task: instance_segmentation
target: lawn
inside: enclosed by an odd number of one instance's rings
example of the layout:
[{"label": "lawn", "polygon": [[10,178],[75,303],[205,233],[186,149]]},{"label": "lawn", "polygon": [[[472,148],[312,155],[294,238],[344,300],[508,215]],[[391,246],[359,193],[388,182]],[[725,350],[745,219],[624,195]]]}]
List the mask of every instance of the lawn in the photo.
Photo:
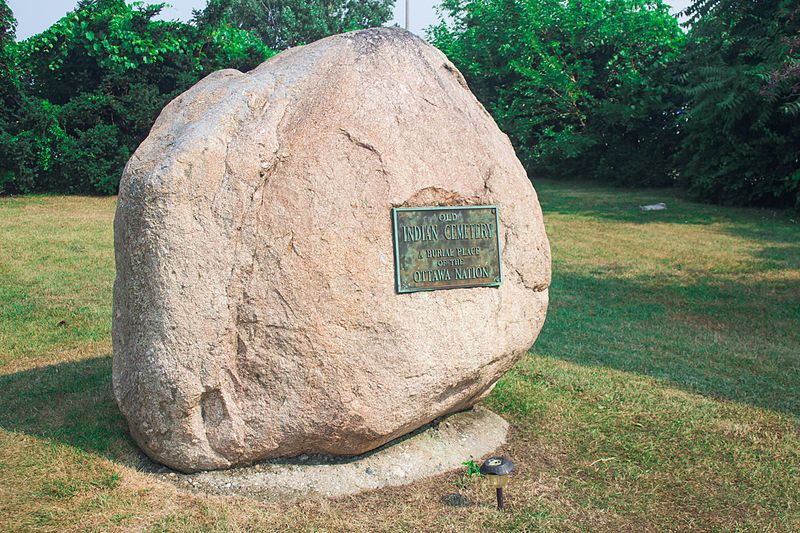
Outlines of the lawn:
[{"label": "lawn", "polygon": [[[494,511],[491,491],[478,478],[454,473],[406,487],[339,499],[263,502],[190,493],[144,470],[142,458],[128,436],[111,391],[111,289],[114,277],[112,231],[114,199],[49,196],[0,199],[0,530],[118,530],[177,531],[298,530],[429,531],[498,530],[687,531],[800,531],[800,223],[793,213],[713,207],[687,202],[669,190],[625,191],[587,185],[537,182],[553,252],[551,304],[545,328],[531,352],[503,379],[484,403],[507,418],[514,427],[505,451],[519,466],[507,492],[507,513]],[[468,498],[470,506],[449,507],[442,498],[457,491]],[[666,201],[667,211],[641,213],[637,204]]]}]

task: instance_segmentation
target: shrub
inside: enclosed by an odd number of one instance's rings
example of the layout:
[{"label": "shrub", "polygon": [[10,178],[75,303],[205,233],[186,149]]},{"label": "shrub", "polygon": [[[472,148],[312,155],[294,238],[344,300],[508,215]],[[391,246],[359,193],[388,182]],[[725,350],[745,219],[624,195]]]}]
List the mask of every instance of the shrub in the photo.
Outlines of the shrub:
[{"label": "shrub", "polygon": [[[191,24],[154,20],[164,4],[127,3],[123,0],[82,0],[78,7],[44,32],[21,43],[4,46],[16,68],[1,71],[14,73],[15,88],[24,87],[27,93],[15,92],[15,108],[0,118],[0,190],[7,193],[41,191],[106,194],[115,194],[125,162],[146,135],[163,106],[205,74],[223,67],[251,69],[273,53],[250,32],[233,27],[225,18],[202,18]],[[0,24],[3,20],[4,0],[0,0]]]},{"label": "shrub", "polygon": [[686,112],[681,126],[683,133],[678,160],[681,169],[681,182],[698,198],[716,203],[751,205],[800,206],[800,7],[792,0],[766,0],[756,3],[744,0],[701,1],[695,3],[690,10],[694,17],[682,69],[682,87],[686,102]]},{"label": "shrub", "polygon": [[651,185],[672,183],[671,156],[678,137],[674,118],[680,104],[672,82],[670,68],[680,50],[684,36],[662,0],[446,0],[442,2],[443,20],[429,31],[431,38],[463,72],[473,90],[511,139],[523,163],[532,174],[559,178],[576,177],[597,179],[631,185]]}]

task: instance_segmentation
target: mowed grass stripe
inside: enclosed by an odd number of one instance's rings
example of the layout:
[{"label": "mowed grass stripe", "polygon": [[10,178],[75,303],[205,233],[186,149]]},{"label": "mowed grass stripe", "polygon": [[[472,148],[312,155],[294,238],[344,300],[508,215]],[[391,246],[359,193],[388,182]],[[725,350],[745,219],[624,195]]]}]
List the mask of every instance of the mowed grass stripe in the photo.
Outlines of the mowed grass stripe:
[{"label": "mowed grass stripe", "polygon": [[96,198],[39,196],[22,198],[5,198],[0,201],[0,322],[0,373],[7,372],[5,366],[13,364],[12,370],[25,367],[29,361],[47,355],[58,357],[59,352],[88,347],[89,356],[110,348],[111,289],[114,275],[112,218],[115,202],[114,198]]},{"label": "mowed grass stripe", "polygon": [[[536,182],[553,250],[554,275],[547,324],[532,351],[501,381],[485,403],[510,420],[514,429],[505,451],[519,466],[508,492],[508,512],[494,512],[491,491],[477,479],[455,473],[413,485],[337,500],[316,499],[298,502],[264,502],[188,493],[137,470],[143,460],[127,435],[110,386],[110,316],[113,257],[112,236],[113,198],[43,197],[0,199],[0,530],[306,531],[623,530],[793,531],[800,528],[800,228],[790,213],[691,204],[668,190],[623,191],[590,185]],[[461,492],[473,503],[466,508],[448,507],[439,499],[449,492]],[[666,212],[641,213],[636,206],[661,201],[668,203]]]}]

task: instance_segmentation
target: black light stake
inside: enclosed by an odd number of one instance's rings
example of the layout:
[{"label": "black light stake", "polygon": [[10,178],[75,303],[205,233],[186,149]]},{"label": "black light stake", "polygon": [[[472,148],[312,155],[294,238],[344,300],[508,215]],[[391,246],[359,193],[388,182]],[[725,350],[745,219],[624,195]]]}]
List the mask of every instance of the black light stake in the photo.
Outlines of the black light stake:
[{"label": "black light stake", "polygon": [[492,485],[496,488],[497,506],[498,510],[504,510],[504,501],[503,488],[508,484],[508,476],[514,469],[513,463],[508,459],[501,456],[491,457],[484,462],[480,468],[480,473],[486,476]]}]

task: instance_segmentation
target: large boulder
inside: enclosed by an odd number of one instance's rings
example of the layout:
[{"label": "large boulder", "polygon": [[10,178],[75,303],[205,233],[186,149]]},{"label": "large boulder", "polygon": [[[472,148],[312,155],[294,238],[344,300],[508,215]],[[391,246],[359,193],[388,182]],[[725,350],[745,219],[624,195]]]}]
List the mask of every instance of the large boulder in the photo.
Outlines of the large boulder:
[{"label": "large boulder", "polygon": [[[224,468],[267,458],[312,453],[351,455],[371,450],[442,415],[470,407],[529,349],[543,325],[548,299],[550,252],[536,195],[507,138],[469,90],[461,74],[442,53],[406,31],[383,28],[338,35],[279,54],[247,74],[228,69],[210,75],[165,107],[149,135],[129,161],[122,179],[115,222],[116,277],[113,319],[113,389],[135,441],[155,460],[184,472]],[[504,278],[501,286],[399,294],[395,291],[391,207],[492,204],[498,207]]]}]

